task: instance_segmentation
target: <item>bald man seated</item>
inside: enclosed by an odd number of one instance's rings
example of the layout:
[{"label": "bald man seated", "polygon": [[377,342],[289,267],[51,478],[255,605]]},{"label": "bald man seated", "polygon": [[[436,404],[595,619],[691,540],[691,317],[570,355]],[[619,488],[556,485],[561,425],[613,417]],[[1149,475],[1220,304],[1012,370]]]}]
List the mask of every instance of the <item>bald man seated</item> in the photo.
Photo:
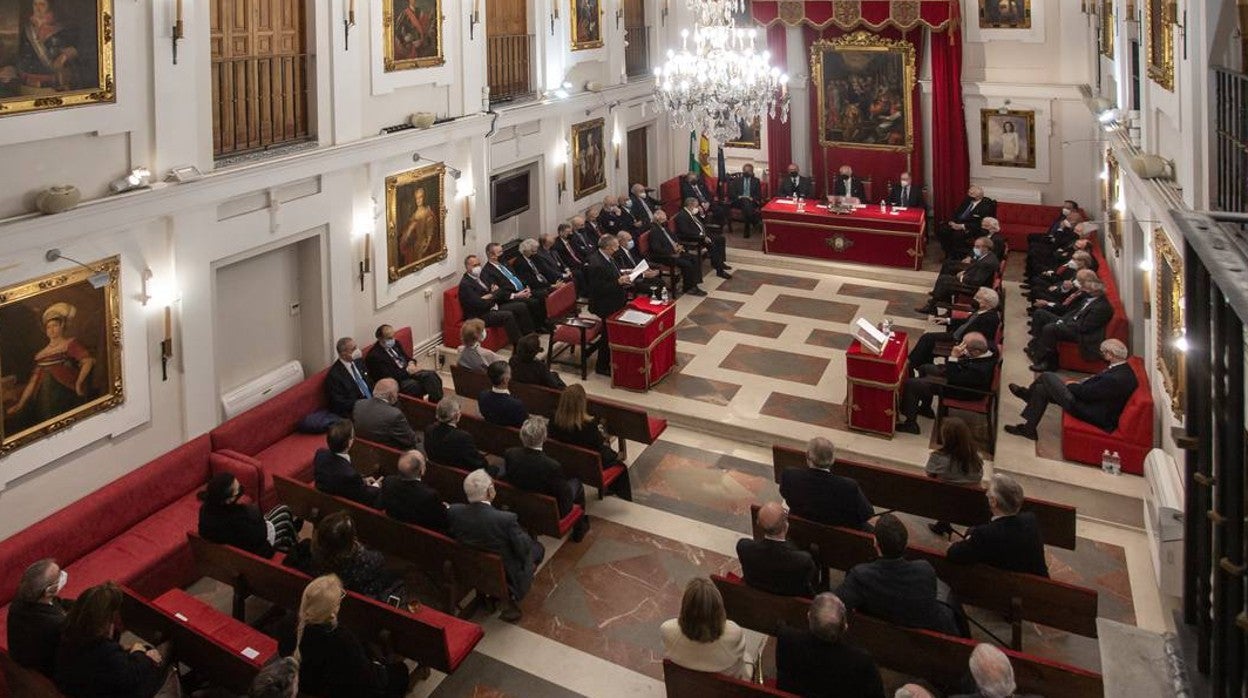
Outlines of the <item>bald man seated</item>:
[{"label": "bald man seated", "polygon": [[792,628],[782,624],[777,631],[776,659],[777,686],[780,690],[803,696],[824,697],[884,698],[885,694],[878,668],[869,654],[846,639],[848,624],[846,607],[836,595],[825,591],[814,598],[807,613],[808,628]]},{"label": "bald man seated", "polygon": [[397,464],[397,473],[385,477],[381,484],[381,491],[376,503],[377,508],[384,510],[389,516],[400,521],[444,533],[448,530],[447,505],[441,498],[437,491],[422,481],[427,465],[424,455],[418,450],[408,450],[399,457]]},{"label": "bald man seated", "polygon": [[981,643],[974,648],[969,661],[969,669],[975,685],[975,692],[951,696],[951,698],[987,698],[997,696],[1012,698],[1034,698],[1034,696],[1016,693],[1017,687],[1013,670],[1007,655],[995,646],[987,643]]},{"label": "bald man seated", "polygon": [[929,364],[918,367],[919,378],[906,378],[902,384],[899,417],[895,427],[898,432],[917,434],[922,432],[916,418],[920,415],[930,418],[936,417],[931,404],[936,395],[945,396],[949,399],[972,400],[982,397],[991,390],[995,369],[999,360],[984,336],[976,331],[966,334],[960,343],[953,347],[945,364]]},{"label": "bald man seated", "polygon": [[764,534],[763,539],[741,538],[735,547],[742,567],[742,575],[747,585],[776,595],[809,597],[814,594],[818,576],[816,565],[810,553],[799,549],[786,539],[788,528],[788,516],[782,505],[777,502],[769,502],[760,508],[757,518],[758,527]]},{"label": "bald man seated", "polygon": [[404,414],[397,406],[400,389],[398,382],[391,378],[384,378],[376,382],[371,397],[359,400],[355,403],[352,413],[356,437],[401,449],[415,448],[418,444],[418,437]]},{"label": "bald man seated", "polygon": [[1106,339],[1100,345],[1100,356],[1109,364],[1108,368],[1081,381],[1068,383],[1059,373],[1044,372],[1026,388],[1013,383],[1009,385],[1010,393],[1027,403],[1021,414],[1025,421],[1020,424],[1005,426],[1005,432],[1033,440],[1038,440],[1037,427],[1049,404],[1054,403],[1080,420],[1096,426],[1107,433],[1117,431],[1119,418],[1131,396],[1138,387],[1138,380],[1133,369],[1127,364],[1128,350],[1119,339]]}]

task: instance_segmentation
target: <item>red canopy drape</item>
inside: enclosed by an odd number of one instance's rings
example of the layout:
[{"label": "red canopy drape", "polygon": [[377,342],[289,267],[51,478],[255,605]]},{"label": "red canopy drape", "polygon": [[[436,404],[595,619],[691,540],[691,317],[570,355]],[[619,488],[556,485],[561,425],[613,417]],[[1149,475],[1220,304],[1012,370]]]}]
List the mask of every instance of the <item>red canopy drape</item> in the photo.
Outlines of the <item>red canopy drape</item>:
[{"label": "red canopy drape", "polygon": [[960,33],[952,32],[942,36],[935,36],[931,42],[932,60],[932,131],[942,136],[933,139],[933,172],[932,203],[939,217],[948,218],[962,199],[969,185],[969,158],[961,79],[962,65],[962,42]]},{"label": "red canopy drape", "polygon": [[[776,118],[768,118],[767,132],[768,136],[769,189],[772,193],[777,191],[780,177],[792,160],[791,127],[789,120],[781,121],[781,112],[777,110]],[[786,27],[782,24],[777,23],[767,27],[767,46],[775,66],[784,72],[788,72]]]}]

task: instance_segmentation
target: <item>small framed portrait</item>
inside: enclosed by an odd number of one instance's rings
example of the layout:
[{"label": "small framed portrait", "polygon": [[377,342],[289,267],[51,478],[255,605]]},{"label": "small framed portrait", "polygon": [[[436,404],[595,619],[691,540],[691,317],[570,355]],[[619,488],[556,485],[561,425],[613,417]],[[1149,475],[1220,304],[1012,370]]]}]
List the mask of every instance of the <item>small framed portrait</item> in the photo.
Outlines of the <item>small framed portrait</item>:
[{"label": "small framed portrait", "polygon": [[[1115,29],[1116,25],[1113,0],[1092,0],[1099,3],[1100,37],[1100,47],[1102,55],[1112,59],[1114,54]],[[1146,7],[1150,3],[1146,2]]]},{"label": "small framed portrait", "polygon": [[1174,10],[1174,5],[1163,0],[1144,0],[1144,29],[1148,76],[1165,90],[1174,91],[1175,52],[1173,25],[1177,19],[1170,15]]},{"label": "small framed portrait", "polygon": [[0,0],[0,117],[57,108],[115,102],[113,0]]},{"label": "small framed portrait", "polygon": [[1032,29],[1032,0],[979,0],[978,17],[980,29]]},{"label": "small framed portrait", "polygon": [[438,163],[387,177],[385,182],[387,214],[387,265],[389,281],[393,282],[447,258],[445,227],[446,214],[444,181],[446,169],[444,164]]},{"label": "small framed portrait", "polygon": [[913,150],[912,98],[916,82],[916,53],[912,43],[902,40],[890,40],[868,32],[857,32],[836,39],[815,41],[811,48],[812,73],[817,93],[819,143],[824,146],[909,152]]},{"label": "small framed portrait", "polygon": [[570,0],[571,8],[572,51],[600,48],[604,45],[602,30],[602,0]]},{"label": "small framed portrait", "polygon": [[606,154],[604,141],[605,119],[600,118],[572,125],[573,199],[578,199],[606,188],[605,171]]},{"label": "small framed portrait", "polygon": [[0,414],[0,456],[70,426],[93,415],[122,404],[124,397],[122,377],[119,281],[119,259],[115,257],[87,264],[90,269],[78,268],[34,279],[0,290],[0,383],[4,403]]},{"label": "small framed portrait", "polygon": [[1175,415],[1183,416],[1185,404],[1185,355],[1176,344],[1185,334],[1182,302],[1184,297],[1183,259],[1164,229],[1159,228],[1154,231],[1153,246],[1156,323],[1156,347],[1157,367],[1163,378],[1166,391],[1171,399],[1171,408]]},{"label": "small framed portrait", "polygon": [[382,0],[383,16],[384,72],[392,72],[444,65],[442,0]]},{"label": "small framed portrait", "polygon": [[982,109],[981,113],[982,149],[982,165],[989,166],[1027,168],[1035,169],[1036,165],[1035,140],[1035,112],[1028,110],[1012,110],[1003,112],[996,109]]},{"label": "small framed portrait", "polygon": [[724,143],[724,147],[752,149],[757,149],[761,148],[761,119],[756,119],[749,121],[742,119],[738,121],[740,131],[740,135],[735,139],[728,142]]}]

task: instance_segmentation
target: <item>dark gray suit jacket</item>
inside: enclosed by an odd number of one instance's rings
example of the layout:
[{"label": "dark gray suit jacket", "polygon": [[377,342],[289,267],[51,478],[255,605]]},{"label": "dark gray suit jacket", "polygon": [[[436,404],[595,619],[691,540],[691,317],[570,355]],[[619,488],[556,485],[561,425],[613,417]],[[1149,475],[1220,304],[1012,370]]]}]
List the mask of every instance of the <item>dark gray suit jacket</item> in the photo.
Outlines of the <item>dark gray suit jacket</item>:
[{"label": "dark gray suit jacket", "polygon": [[907,560],[900,558],[881,558],[873,561],[856,565],[848,572],[844,581],[835,592],[849,609],[859,609],[869,615],[895,624],[957,635],[958,631],[953,609],[938,601],[938,579],[932,564],[923,560]]},{"label": "dark gray suit jacket", "polygon": [[509,587],[514,598],[518,601],[526,595],[531,587],[537,562],[540,557],[536,552],[538,544],[520,528],[516,514],[499,510],[487,503],[451,504],[448,511],[449,531],[452,537],[469,546],[498,554],[502,557]]},{"label": "dark gray suit jacket", "polygon": [[352,414],[356,436],[362,439],[373,441],[397,448],[408,449],[417,448],[419,438],[400,409],[378,398],[377,397],[356,401]]}]

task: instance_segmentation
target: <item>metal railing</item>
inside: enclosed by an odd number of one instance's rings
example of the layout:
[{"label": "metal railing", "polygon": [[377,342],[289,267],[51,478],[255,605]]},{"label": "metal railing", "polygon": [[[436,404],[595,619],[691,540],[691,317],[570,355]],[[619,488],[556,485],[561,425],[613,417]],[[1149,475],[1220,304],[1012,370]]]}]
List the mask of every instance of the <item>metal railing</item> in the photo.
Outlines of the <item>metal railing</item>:
[{"label": "metal railing", "polygon": [[1248,212],[1248,75],[1215,66],[1212,70],[1215,85],[1213,109],[1214,133],[1214,174],[1212,206],[1219,210],[1231,212]]},{"label": "metal railing", "polygon": [[533,34],[525,35],[507,35],[491,36],[487,38],[487,80],[490,91],[490,102],[508,101],[533,94]]},{"label": "metal railing", "polygon": [[265,149],[272,146],[306,140],[311,137],[307,86],[311,56],[307,54],[219,59],[212,60],[213,132],[214,155],[218,157]]},{"label": "metal railing", "polygon": [[626,30],[625,66],[627,77],[634,78],[647,76],[651,74],[650,54],[650,27],[644,26],[628,26]]}]

